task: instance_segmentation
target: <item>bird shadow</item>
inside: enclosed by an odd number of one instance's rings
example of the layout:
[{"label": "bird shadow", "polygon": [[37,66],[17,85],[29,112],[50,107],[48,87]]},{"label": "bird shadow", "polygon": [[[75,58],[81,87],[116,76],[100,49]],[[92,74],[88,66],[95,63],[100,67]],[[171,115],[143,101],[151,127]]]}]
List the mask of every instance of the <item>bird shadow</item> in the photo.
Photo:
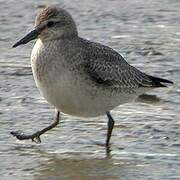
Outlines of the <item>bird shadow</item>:
[{"label": "bird shadow", "polygon": [[[14,147],[14,151],[17,151],[22,154],[27,155],[29,154],[26,152],[30,150],[34,157],[31,157],[37,161],[38,161],[38,166],[35,166],[32,173],[36,179],[73,179],[79,179],[77,180],[86,179],[112,179],[116,179],[123,174],[125,169],[128,174],[128,167],[130,164],[135,167],[136,162],[131,160],[124,160],[126,159],[118,160],[113,158],[110,152],[105,152],[109,154],[104,156],[105,157],[100,157],[96,155],[94,156],[89,156],[83,152],[73,152],[75,153],[69,152],[64,153],[54,152],[50,152],[46,149],[40,146],[28,145],[21,145],[23,146]],[[111,151],[110,147],[108,150]]]},{"label": "bird shadow", "polygon": [[163,100],[155,95],[145,94],[143,94],[139,96],[136,100],[137,102],[141,102],[145,103],[154,104],[158,103]]}]

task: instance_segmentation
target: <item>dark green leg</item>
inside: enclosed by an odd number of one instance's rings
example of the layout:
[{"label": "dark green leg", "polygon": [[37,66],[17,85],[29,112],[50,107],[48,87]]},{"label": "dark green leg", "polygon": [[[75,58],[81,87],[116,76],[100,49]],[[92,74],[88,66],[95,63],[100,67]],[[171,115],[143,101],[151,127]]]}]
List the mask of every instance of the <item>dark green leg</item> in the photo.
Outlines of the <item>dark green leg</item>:
[{"label": "dark green leg", "polygon": [[109,148],[109,144],[112,132],[114,125],[114,120],[111,115],[109,111],[107,112],[106,112],[108,119],[108,125],[107,123],[108,127],[107,134],[106,144],[106,148]]},{"label": "dark green leg", "polygon": [[18,139],[21,140],[25,140],[30,139],[35,142],[37,143],[41,143],[41,141],[40,136],[46,132],[52,129],[58,125],[60,120],[60,113],[61,112],[57,111],[55,120],[52,124],[45,128],[30,135],[27,135],[19,131],[14,131],[10,133]]}]

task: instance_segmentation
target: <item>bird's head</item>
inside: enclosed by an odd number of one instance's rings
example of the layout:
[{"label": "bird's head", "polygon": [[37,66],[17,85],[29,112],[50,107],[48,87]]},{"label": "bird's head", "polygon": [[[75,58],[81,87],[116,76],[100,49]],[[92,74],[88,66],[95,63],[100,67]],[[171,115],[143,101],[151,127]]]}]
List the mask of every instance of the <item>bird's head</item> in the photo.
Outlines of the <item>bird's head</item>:
[{"label": "bird's head", "polygon": [[78,33],[77,32],[76,24],[70,14],[65,10],[60,8],[54,7],[45,7],[37,16],[35,22],[35,26],[34,30],[33,30],[20,40],[12,46],[15,47],[16,47],[22,44],[25,44],[32,40],[39,38],[43,41],[49,41],[58,39],[62,38],[71,37],[76,37]]}]

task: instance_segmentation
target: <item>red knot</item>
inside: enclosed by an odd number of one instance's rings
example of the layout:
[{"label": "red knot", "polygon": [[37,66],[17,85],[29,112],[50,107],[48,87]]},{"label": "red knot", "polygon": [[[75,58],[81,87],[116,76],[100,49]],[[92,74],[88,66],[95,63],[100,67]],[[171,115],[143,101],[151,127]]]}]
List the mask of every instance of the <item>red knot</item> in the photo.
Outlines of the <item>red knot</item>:
[{"label": "red knot", "polygon": [[119,105],[133,101],[138,96],[154,88],[161,87],[166,87],[165,84],[172,83],[171,81],[164,79],[151,76],[140,71],[127,63],[121,55],[109,47],[101,44],[89,41],[78,36],[78,33],[76,25],[71,15],[66,10],[55,7],[46,7],[37,17],[35,23],[35,29],[28,34],[12,47],[16,47],[22,44],[25,44],[34,39],[37,39],[36,43],[32,51],[31,58],[32,70],[37,87],[44,98],[57,109],[57,114],[54,123],[47,127],[31,135],[26,135],[18,131],[10,132],[19,139],[31,139],[40,142],[40,135],[56,126],[59,122],[60,111],[67,114],[82,117],[94,117],[107,114],[108,119],[108,126],[106,142],[106,146],[108,149],[111,135],[114,125],[114,121],[110,113],[112,109]]}]

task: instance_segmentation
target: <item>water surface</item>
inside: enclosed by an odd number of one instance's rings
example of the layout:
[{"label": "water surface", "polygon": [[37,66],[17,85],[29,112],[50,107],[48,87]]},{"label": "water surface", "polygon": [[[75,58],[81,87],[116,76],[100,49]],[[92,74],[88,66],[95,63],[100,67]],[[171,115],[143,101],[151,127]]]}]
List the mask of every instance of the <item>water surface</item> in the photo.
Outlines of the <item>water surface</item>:
[{"label": "water surface", "polygon": [[[84,179],[114,179],[129,180],[140,179],[171,180],[180,179],[180,85],[180,50],[180,2],[176,0],[151,0],[147,1],[141,0],[115,0],[111,1],[103,0],[96,1],[92,0],[87,1],[73,0],[51,1],[46,0],[30,1],[1,0],[0,13],[0,102],[0,176],[2,180],[11,179],[75,179],[79,180]],[[96,142],[105,142],[107,120],[105,116],[86,120],[71,116],[63,115],[59,127],[43,135],[41,144],[36,144],[30,141],[18,141],[8,133],[12,130],[20,129],[30,133],[47,126],[52,121],[54,110],[40,95],[35,85],[31,72],[29,56],[34,42],[28,44],[15,49],[10,48],[13,43],[32,29],[36,13],[44,4],[54,4],[66,8],[73,16],[77,23],[80,35],[90,40],[97,41],[110,46],[122,54],[129,63],[150,74],[166,78],[175,81],[175,86],[168,88],[154,90],[139,98],[134,102],[116,108],[112,113],[116,123],[112,138],[111,155],[107,157],[104,148]]]}]

